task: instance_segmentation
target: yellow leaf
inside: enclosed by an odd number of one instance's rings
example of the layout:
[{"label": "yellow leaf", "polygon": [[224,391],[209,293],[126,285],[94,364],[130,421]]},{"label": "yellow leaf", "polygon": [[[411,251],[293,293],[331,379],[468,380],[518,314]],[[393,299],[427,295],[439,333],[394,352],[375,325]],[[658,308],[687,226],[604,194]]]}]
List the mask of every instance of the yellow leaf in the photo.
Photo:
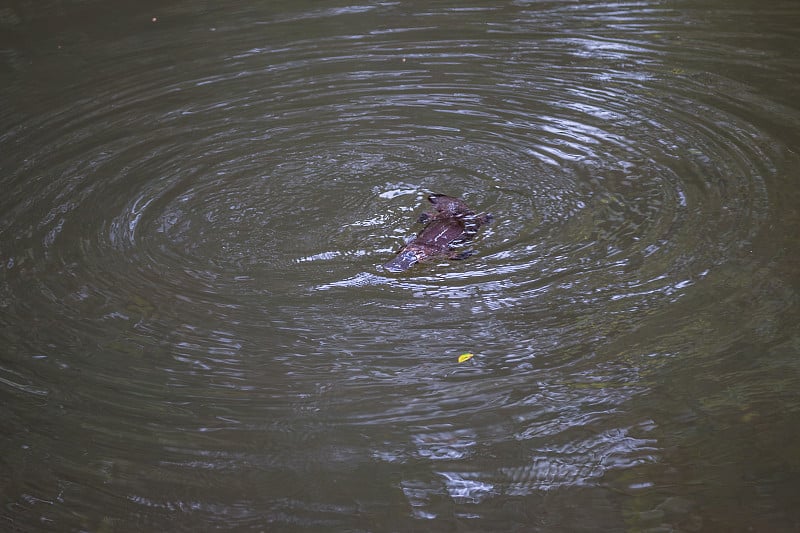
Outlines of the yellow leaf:
[{"label": "yellow leaf", "polygon": [[470,359],[475,355],[471,353],[462,353],[458,358],[458,363],[462,363],[469,360]]}]

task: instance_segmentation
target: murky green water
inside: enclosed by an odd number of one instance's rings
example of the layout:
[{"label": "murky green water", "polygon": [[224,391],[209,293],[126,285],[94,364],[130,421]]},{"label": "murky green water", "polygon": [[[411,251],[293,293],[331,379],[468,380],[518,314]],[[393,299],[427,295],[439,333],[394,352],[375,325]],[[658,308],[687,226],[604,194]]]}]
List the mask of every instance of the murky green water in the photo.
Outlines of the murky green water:
[{"label": "murky green water", "polygon": [[[0,421],[0,529],[18,531],[512,531],[790,531],[800,529],[800,322],[798,246],[800,242],[800,5],[793,1],[493,2],[175,2],[121,6],[55,0],[0,8]],[[464,261],[434,263],[396,276],[379,268],[411,234],[429,192],[456,195],[496,218],[472,244],[477,253]]]}]

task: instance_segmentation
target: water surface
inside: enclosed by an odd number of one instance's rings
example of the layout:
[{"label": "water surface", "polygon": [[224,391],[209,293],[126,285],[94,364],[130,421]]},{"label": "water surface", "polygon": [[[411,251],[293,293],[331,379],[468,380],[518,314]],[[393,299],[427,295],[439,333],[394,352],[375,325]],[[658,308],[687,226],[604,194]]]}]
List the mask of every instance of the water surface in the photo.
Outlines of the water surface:
[{"label": "water surface", "polygon": [[[231,530],[475,531],[786,531],[800,529],[800,345],[798,287],[800,123],[800,8],[793,2],[400,2],[138,3],[110,10],[97,1],[0,8],[0,355],[2,528],[27,531]],[[434,263],[397,275],[379,267],[420,227],[414,223],[430,192],[455,195],[496,218],[472,244],[477,253],[464,261]]]}]

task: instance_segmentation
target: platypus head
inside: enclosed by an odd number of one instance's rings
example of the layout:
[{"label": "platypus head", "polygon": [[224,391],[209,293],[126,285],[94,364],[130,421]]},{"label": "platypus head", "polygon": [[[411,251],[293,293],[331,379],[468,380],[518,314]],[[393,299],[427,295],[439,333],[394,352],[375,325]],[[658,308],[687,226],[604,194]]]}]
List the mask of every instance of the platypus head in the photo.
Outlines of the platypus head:
[{"label": "platypus head", "polygon": [[432,194],[428,196],[429,202],[434,206],[437,212],[452,216],[462,216],[474,214],[462,200],[452,197],[440,194]]}]

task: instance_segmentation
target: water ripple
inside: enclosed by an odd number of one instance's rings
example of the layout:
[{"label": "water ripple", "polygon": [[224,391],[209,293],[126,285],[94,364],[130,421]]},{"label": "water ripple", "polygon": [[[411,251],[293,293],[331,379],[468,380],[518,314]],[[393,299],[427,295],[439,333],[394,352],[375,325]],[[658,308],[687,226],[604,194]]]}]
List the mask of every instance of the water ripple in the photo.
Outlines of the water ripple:
[{"label": "water ripple", "polygon": [[[242,5],[232,15],[212,10],[173,33],[153,23],[148,39],[136,32],[70,49],[63,68],[86,61],[98,68],[41,101],[13,85],[2,93],[16,111],[2,110],[2,197],[0,201],[0,317],[14,351],[2,356],[2,395],[54,399],[48,414],[64,416],[98,438],[110,458],[90,466],[93,485],[115,484],[128,504],[163,512],[223,516],[245,525],[257,514],[247,492],[258,480],[243,481],[237,505],[203,501],[203,490],[217,483],[207,472],[235,478],[255,466],[285,482],[288,493],[266,488],[274,523],[340,526],[343,505],[322,495],[366,464],[402,472],[394,487],[419,519],[443,516],[439,498],[477,509],[494,498],[598,486],[606,474],[661,460],[658,424],[630,406],[651,390],[652,365],[613,344],[648,328],[653,317],[694,296],[695,286],[746,259],[776,215],[775,175],[798,157],[781,133],[796,134],[800,119],[795,109],[720,71],[755,68],[755,77],[780,75],[798,81],[783,57],[683,22],[687,15],[658,4],[515,3],[501,7],[428,7],[421,11],[396,1],[278,13]],[[496,218],[473,243],[477,254],[464,261],[436,263],[393,276],[379,268],[411,234],[430,191],[456,195]],[[115,434],[147,448],[145,432],[163,453],[157,464],[144,456],[123,459]],[[81,459],[65,451],[66,472],[53,465],[53,477],[66,480]],[[175,500],[176,485],[191,487],[198,499]],[[321,487],[309,494],[304,479],[321,474]],[[67,486],[68,499],[88,500],[92,495]],[[466,350],[477,354],[468,364],[454,362]],[[148,487],[137,463],[159,486]],[[681,351],[658,346],[661,356]]]}]

